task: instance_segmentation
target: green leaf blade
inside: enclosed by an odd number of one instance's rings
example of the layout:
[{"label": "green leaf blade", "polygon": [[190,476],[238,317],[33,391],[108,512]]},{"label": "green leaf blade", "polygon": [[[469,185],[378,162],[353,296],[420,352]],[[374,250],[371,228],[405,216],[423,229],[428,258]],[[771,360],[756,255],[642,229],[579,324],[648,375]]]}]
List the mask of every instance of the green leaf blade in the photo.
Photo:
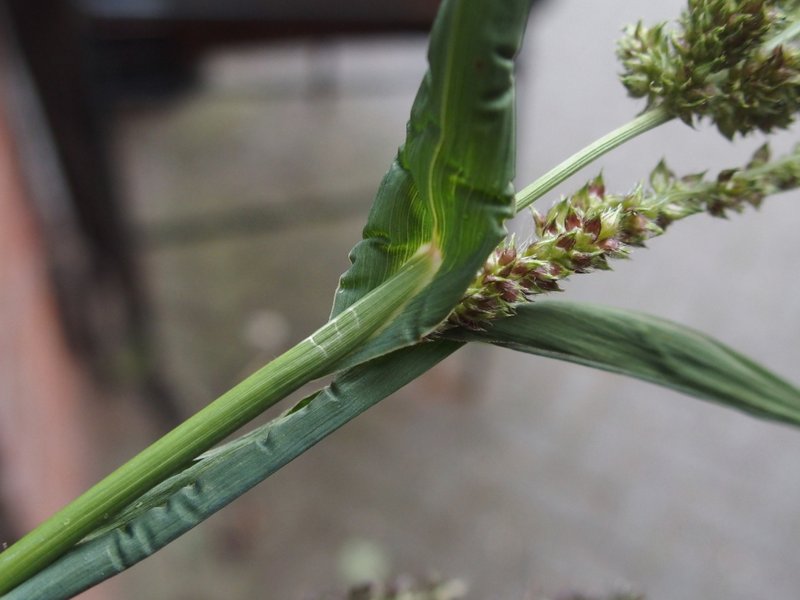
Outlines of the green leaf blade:
[{"label": "green leaf blade", "polygon": [[351,251],[352,268],[342,276],[331,314],[336,315],[398,269],[422,244],[432,243],[442,254],[442,265],[436,278],[391,326],[345,364],[351,365],[419,341],[442,321],[457,302],[487,256],[506,234],[503,222],[513,215],[514,135],[514,90],[513,59],[520,45],[531,0],[492,1],[480,0],[470,2],[445,0],[433,29],[429,50],[429,69],[416,96],[407,130],[407,139],[381,185],[364,231],[364,239]]},{"label": "green leaf blade", "polygon": [[800,389],[736,351],[697,331],[656,317],[601,306],[560,301],[544,301],[518,306],[516,316],[496,321],[488,331],[480,332],[452,331],[446,337],[463,341],[480,341],[525,352],[576,363],[637,378],[742,411],[761,418],[800,426]]}]

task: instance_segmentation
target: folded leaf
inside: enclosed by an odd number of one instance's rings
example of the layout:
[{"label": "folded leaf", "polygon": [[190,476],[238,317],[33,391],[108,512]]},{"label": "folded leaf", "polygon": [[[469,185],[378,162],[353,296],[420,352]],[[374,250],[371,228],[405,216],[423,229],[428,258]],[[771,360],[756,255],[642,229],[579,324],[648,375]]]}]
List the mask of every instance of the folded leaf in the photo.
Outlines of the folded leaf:
[{"label": "folded leaf", "polygon": [[419,89],[408,124],[406,141],[383,181],[364,230],[364,238],[351,252],[352,267],[342,276],[331,313],[335,316],[399,269],[420,247],[430,243],[442,256],[442,265],[434,281],[412,302],[396,320],[347,362],[348,366],[416,342],[442,321],[456,304],[487,256],[505,236],[503,222],[513,214],[513,179],[515,152],[513,59],[521,42],[531,0],[444,0],[432,31],[429,49],[429,69]]},{"label": "folded leaf", "polygon": [[643,314],[594,305],[556,301],[544,301],[518,306],[516,315],[495,321],[486,331],[476,332],[461,330],[447,331],[446,338],[462,341],[481,341],[513,349],[585,365],[634,377],[772,420],[800,426],[800,389],[723,344],[699,332],[666,320]]},{"label": "folded leaf", "polygon": [[160,549],[222,508],[350,420],[423,373],[460,347],[459,343],[442,340],[395,352],[344,372],[328,387],[309,397],[286,414],[226,445],[207,453],[187,469],[159,484],[122,512],[115,520],[4,596],[3,600],[57,599],[68,598],[130,567]]}]

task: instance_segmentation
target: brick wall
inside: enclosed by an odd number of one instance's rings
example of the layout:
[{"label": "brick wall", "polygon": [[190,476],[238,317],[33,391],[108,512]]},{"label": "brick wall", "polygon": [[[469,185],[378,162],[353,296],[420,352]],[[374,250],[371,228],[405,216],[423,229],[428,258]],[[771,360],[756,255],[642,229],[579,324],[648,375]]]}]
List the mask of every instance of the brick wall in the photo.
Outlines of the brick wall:
[{"label": "brick wall", "polygon": [[[0,543],[6,544],[34,526],[81,492],[89,482],[87,462],[91,451],[86,418],[88,383],[82,376],[80,367],[67,348],[49,280],[43,242],[21,173],[7,112],[0,97],[0,497],[7,531],[0,531]],[[81,597],[101,598],[97,592],[90,592]],[[0,87],[4,83],[0,73]]]}]

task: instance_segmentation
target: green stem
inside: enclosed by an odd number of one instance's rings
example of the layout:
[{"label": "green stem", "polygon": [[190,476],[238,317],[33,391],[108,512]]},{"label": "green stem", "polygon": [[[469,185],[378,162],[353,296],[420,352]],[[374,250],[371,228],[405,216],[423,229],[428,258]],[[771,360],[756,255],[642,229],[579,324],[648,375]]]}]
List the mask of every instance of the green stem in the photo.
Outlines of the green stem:
[{"label": "green stem", "polygon": [[[529,206],[571,176],[603,155],[643,133],[670,121],[674,118],[663,106],[657,106],[646,111],[631,121],[600,138],[573,155],[540,177],[516,194],[516,210],[518,211]],[[787,27],[764,43],[764,50],[769,51],[800,36],[800,11],[796,11]],[[722,73],[718,73],[717,77],[722,77]]]},{"label": "green stem", "polygon": [[518,211],[529,206],[548,192],[574,174],[603,155],[641,134],[667,122],[674,118],[663,107],[656,107],[643,113],[624,125],[610,132],[584,148],[567,159],[540,177],[535,181],[516,194],[516,210]]},{"label": "green stem", "polygon": [[398,273],[297,345],[249,377],[154,443],[17,542],[0,555],[0,595],[6,592],[53,561],[86,535],[153,486],[185,466],[201,453],[307,382],[332,371],[340,360],[365,342],[384,326],[432,279],[441,261],[437,251],[421,250]]}]

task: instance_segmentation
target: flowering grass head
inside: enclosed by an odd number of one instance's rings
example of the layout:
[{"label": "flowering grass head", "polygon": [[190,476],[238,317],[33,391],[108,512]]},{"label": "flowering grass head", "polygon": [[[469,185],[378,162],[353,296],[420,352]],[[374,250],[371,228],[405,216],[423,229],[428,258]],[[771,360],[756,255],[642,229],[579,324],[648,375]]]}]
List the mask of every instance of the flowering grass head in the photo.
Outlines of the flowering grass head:
[{"label": "flowering grass head", "polygon": [[765,132],[785,128],[793,122],[795,113],[800,109],[800,49],[781,38],[781,33],[792,23],[791,16],[797,9],[797,2],[780,2],[764,0],[691,0],[674,28],[662,23],[650,28],[640,23],[628,27],[618,45],[618,54],[623,66],[621,80],[632,97],[646,98],[648,108],[660,106],[690,125],[700,118],[709,118],[726,138],[756,130]]}]

